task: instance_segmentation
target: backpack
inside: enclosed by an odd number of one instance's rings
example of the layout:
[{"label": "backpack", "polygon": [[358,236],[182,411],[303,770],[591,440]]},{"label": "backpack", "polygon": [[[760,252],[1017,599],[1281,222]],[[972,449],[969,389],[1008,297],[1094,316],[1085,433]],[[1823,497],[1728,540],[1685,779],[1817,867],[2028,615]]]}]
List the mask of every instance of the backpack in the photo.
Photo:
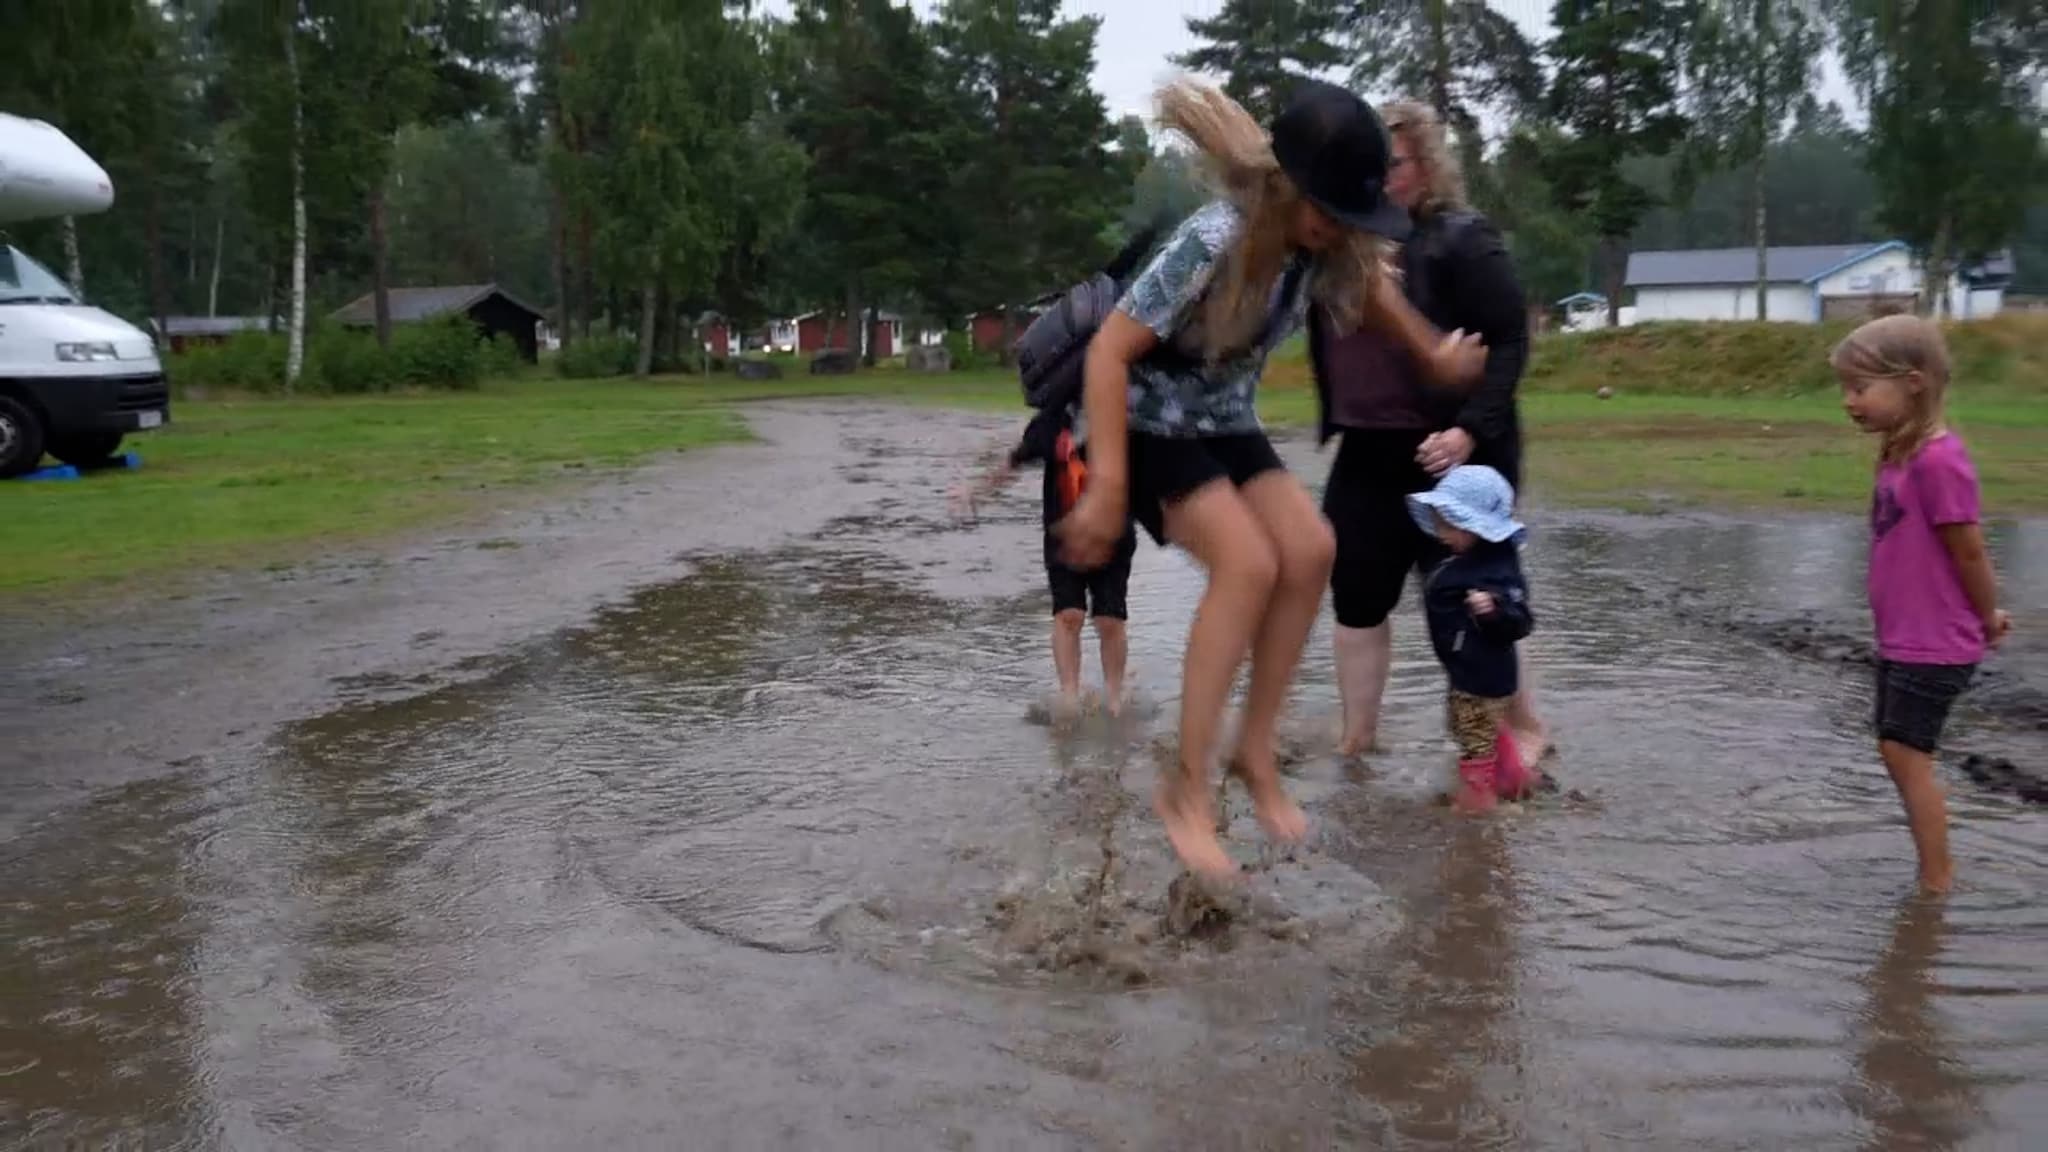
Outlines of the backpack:
[{"label": "backpack", "polygon": [[[1102,271],[1070,288],[1029,325],[1012,347],[1026,404],[1036,410],[1065,409],[1079,401],[1083,386],[1085,352],[1090,340],[1115,307],[1160,230],[1155,224],[1136,234]],[[1268,344],[1284,320],[1305,276],[1306,265],[1299,261],[1291,264],[1279,287],[1278,303],[1261,334],[1259,344]],[[1168,362],[1192,367],[1193,357],[1164,342],[1145,358],[1156,363]]]},{"label": "backpack", "polygon": [[1159,234],[1156,224],[1137,233],[1102,270],[1068,289],[1024,330],[1012,347],[1026,404],[1033,409],[1064,408],[1079,397],[1086,346],[1114,308],[1135,271]]}]

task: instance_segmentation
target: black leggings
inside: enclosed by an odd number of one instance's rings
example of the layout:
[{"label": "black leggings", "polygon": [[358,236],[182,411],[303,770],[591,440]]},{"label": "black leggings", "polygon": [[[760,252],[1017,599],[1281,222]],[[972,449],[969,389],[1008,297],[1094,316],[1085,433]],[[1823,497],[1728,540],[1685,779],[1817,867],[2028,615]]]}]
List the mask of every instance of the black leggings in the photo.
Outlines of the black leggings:
[{"label": "black leggings", "polygon": [[1410,572],[1426,572],[1447,554],[1442,544],[1417,527],[1406,506],[1406,496],[1433,488],[1435,482],[1415,459],[1417,449],[1429,433],[1421,430],[1344,431],[1325,489],[1322,511],[1333,527],[1337,549],[1330,583],[1338,625],[1364,629],[1382,624],[1400,600],[1402,587]]}]

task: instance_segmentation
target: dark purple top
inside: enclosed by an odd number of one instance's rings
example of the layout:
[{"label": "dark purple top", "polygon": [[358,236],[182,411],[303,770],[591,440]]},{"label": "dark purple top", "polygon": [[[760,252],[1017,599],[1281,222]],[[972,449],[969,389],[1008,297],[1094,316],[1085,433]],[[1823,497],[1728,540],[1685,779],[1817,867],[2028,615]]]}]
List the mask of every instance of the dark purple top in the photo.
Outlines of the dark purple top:
[{"label": "dark purple top", "polygon": [[1334,424],[1341,428],[1365,430],[1430,430],[1433,425],[1425,410],[1417,369],[1411,354],[1398,346],[1391,337],[1363,326],[1349,335],[1331,338],[1326,348],[1326,365],[1330,378]]}]

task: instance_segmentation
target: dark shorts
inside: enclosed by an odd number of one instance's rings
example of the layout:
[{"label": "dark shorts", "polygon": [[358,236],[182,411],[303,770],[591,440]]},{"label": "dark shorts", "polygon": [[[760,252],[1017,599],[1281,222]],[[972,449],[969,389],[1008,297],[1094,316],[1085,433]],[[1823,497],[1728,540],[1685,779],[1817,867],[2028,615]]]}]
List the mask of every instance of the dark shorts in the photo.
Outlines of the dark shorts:
[{"label": "dark shorts", "polygon": [[1164,525],[1165,509],[1217,479],[1226,479],[1237,488],[1263,473],[1285,469],[1283,464],[1267,437],[1261,432],[1204,437],[1173,438],[1132,431],[1129,438],[1130,509],[1133,517],[1160,546],[1167,543]]},{"label": "dark shorts", "polygon": [[1088,572],[1080,572],[1068,567],[1058,559],[1058,541],[1047,536],[1045,565],[1055,615],[1065,611],[1082,611],[1093,618],[1128,619],[1127,589],[1136,543],[1135,531],[1127,531],[1118,544],[1110,561],[1101,568]]},{"label": "dark shorts", "polygon": [[1879,740],[1897,743],[1932,756],[1937,750],[1951,707],[1972,680],[1976,665],[1943,665],[1911,664],[1880,660],[1876,672],[1874,724]]},{"label": "dark shorts", "polygon": [[1381,625],[1398,603],[1408,575],[1427,571],[1447,555],[1441,543],[1417,527],[1406,506],[1407,495],[1432,489],[1436,483],[1415,459],[1416,450],[1429,433],[1421,430],[1345,431],[1324,490],[1323,511],[1335,534],[1336,552],[1331,578],[1332,596],[1337,622],[1344,627],[1365,628]]}]

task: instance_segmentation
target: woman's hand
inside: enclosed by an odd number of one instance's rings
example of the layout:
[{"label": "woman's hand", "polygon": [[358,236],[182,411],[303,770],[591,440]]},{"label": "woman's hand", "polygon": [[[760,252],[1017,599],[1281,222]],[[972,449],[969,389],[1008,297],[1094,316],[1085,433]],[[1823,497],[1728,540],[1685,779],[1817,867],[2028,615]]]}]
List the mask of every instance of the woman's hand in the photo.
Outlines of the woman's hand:
[{"label": "woman's hand", "polygon": [[1427,436],[1416,452],[1416,462],[1432,477],[1440,477],[1453,468],[1468,463],[1475,449],[1475,442],[1471,434],[1461,428],[1453,428]]},{"label": "woman's hand", "polygon": [[1476,381],[1484,371],[1487,351],[1480,335],[1459,329],[1445,335],[1425,358],[1425,365],[1430,375],[1440,384],[1460,386]]},{"label": "woman's hand", "polygon": [[1054,525],[1054,532],[1062,541],[1062,560],[1076,571],[1092,571],[1107,563],[1126,528],[1127,513],[1126,496],[1119,486],[1090,483],[1071,512]]}]

